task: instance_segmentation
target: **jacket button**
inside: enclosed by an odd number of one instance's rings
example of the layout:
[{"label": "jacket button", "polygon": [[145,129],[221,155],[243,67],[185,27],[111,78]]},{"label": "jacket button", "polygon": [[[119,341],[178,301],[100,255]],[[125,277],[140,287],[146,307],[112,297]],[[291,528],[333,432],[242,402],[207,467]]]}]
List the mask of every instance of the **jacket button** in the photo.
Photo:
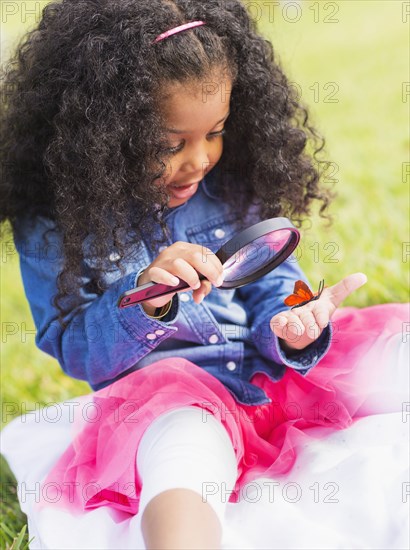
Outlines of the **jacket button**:
[{"label": "jacket button", "polygon": [[164,245],[163,245],[158,248],[159,252],[165,251],[164,250],[168,247]]},{"label": "jacket button", "polygon": [[217,343],[218,341],[218,336],[215,334],[214,334],[210,336],[208,340],[211,344]]},{"label": "jacket button", "polygon": [[184,302],[188,302],[190,300],[189,296],[186,292],[184,293],[180,293],[179,295],[179,299]]},{"label": "jacket button", "polygon": [[226,368],[231,371],[234,371],[236,368],[236,363],[234,361],[230,361],[226,363]]},{"label": "jacket button", "polygon": [[165,332],[165,331],[161,329],[158,330],[157,331],[156,329],[155,334],[160,336],[166,333]]},{"label": "jacket button", "polygon": [[111,252],[109,256],[109,260],[112,262],[114,262],[120,259],[120,255],[117,253],[115,252]]},{"label": "jacket button", "polygon": [[219,228],[215,230],[214,235],[218,238],[223,238],[225,235],[225,231],[223,229]]},{"label": "jacket button", "polygon": [[150,333],[146,335],[146,338],[149,340],[154,340],[158,337],[155,334],[151,333]]}]

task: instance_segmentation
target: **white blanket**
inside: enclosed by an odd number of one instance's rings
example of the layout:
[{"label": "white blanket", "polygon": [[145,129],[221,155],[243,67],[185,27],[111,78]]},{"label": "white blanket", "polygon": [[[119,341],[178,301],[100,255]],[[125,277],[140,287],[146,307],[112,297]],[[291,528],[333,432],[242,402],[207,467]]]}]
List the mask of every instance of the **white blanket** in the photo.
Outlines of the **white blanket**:
[{"label": "white blanket", "polygon": [[[408,549],[410,538],[409,526],[410,508],[409,442],[410,412],[408,405],[403,403],[403,412],[374,415],[357,419],[349,429],[332,433],[329,428],[319,427],[308,432],[317,439],[300,449],[295,466],[287,475],[275,479],[261,478],[242,489],[240,503],[227,503],[223,535],[223,549],[383,549]],[[92,398],[91,394],[42,410],[42,414],[17,417],[4,428],[1,434],[1,449],[18,482],[18,495],[21,507],[28,517],[29,538],[34,537],[29,549],[145,549],[141,531],[139,514],[133,517],[105,507],[89,511],[80,516],[73,516],[51,503],[41,511],[36,508],[41,482],[70,442],[74,434],[73,422],[69,420],[70,402],[82,402],[84,406]]]}]

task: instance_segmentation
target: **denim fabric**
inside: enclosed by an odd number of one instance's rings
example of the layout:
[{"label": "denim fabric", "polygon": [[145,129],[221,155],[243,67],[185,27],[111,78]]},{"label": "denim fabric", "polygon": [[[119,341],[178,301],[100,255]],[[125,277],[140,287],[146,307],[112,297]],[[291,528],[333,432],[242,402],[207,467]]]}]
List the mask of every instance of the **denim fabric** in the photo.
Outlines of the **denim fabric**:
[{"label": "denim fabric", "polygon": [[[50,301],[57,291],[56,278],[62,267],[62,252],[61,235],[57,232],[47,233],[48,244],[42,238],[44,232],[55,225],[46,217],[38,217],[33,228],[22,220],[15,234],[15,245],[19,255],[23,283],[36,327],[36,346],[57,359],[65,373],[72,377],[87,381],[95,391],[134,371],[163,358],[180,357],[188,359],[220,380],[240,403],[251,405],[267,403],[271,401],[262,390],[249,381],[256,372],[264,373],[278,381],[283,375],[287,366],[304,375],[324,356],[330,345],[332,334],[331,322],[318,339],[303,350],[287,353],[281,349],[279,340],[270,329],[269,322],[274,314],[288,309],[282,302],[293,290],[295,279],[307,280],[293,256],[273,271],[254,282],[237,289],[226,290],[214,288],[200,305],[194,303],[191,291],[175,294],[170,312],[160,320],[149,318],[140,304],[122,310],[117,307],[118,298],[122,293],[135,287],[139,275],[154,259],[146,237],[124,257],[125,275],[115,266],[116,252],[115,247],[107,260],[103,279],[108,288],[102,295],[96,293],[93,283],[93,259],[85,240],[81,298],[80,302],[65,318],[69,326],[63,331],[57,320],[57,311]],[[164,216],[171,230],[166,247],[177,241],[203,244],[214,253],[238,231],[258,221],[256,206],[249,209],[249,218],[241,220],[218,198],[212,171],[202,181],[196,194],[184,204],[165,211]]]}]

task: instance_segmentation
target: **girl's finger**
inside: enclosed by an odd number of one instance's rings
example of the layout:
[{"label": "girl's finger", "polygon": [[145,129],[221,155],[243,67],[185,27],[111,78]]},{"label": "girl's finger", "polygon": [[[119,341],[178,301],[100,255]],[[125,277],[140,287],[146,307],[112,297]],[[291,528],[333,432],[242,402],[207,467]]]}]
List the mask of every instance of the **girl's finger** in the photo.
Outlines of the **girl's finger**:
[{"label": "girl's finger", "polygon": [[220,286],[223,281],[223,268],[222,264],[215,254],[209,249],[201,245],[200,248],[191,255],[190,260],[197,271],[202,274],[215,286]]},{"label": "girl's finger", "polygon": [[313,340],[319,336],[320,330],[312,311],[308,309],[300,312],[299,319],[303,322],[307,336]]},{"label": "girl's finger", "polygon": [[178,277],[166,270],[157,266],[154,266],[149,269],[149,276],[151,281],[157,283],[165,284],[170,286],[174,286],[178,285],[180,281]]},{"label": "girl's finger", "polygon": [[283,328],[286,326],[288,319],[287,320],[288,312],[284,312],[284,313],[277,314],[271,318],[270,323],[270,327],[272,331],[273,332],[282,339],[283,333]]},{"label": "girl's finger", "polygon": [[329,311],[327,308],[321,307],[317,307],[319,308],[313,310],[313,313],[315,317],[317,323],[320,329],[323,329],[328,325],[329,321]]},{"label": "girl's finger", "polygon": [[199,289],[201,285],[198,272],[191,266],[188,262],[181,258],[177,258],[172,261],[170,271],[172,268],[172,273],[176,276],[180,278],[188,284],[190,288],[195,289]]},{"label": "girl's finger", "polygon": [[287,323],[283,330],[283,334],[282,338],[287,341],[294,343],[304,334],[305,330],[304,324],[298,316],[290,311],[287,314]]},{"label": "girl's finger", "polygon": [[205,280],[201,280],[201,285],[199,289],[193,291],[193,298],[196,303],[200,304],[207,295],[211,292],[212,288],[212,284],[209,281]]},{"label": "girl's finger", "polygon": [[339,282],[332,286],[325,289],[326,294],[332,303],[335,308],[337,308],[343,300],[344,300],[354,291],[360,287],[367,282],[367,276],[364,274],[359,272],[359,273],[352,274],[346,277]]}]

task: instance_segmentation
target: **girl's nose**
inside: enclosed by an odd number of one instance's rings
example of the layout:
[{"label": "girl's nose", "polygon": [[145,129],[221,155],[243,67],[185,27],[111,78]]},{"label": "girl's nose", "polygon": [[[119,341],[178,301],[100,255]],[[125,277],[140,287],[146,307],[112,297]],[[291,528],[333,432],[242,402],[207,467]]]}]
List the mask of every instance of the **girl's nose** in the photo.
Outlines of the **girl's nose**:
[{"label": "girl's nose", "polygon": [[197,145],[196,147],[192,147],[187,153],[183,163],[185,171],[193,174],[197,174],[201,173],[206,167],[209,163],[209,156],[208,147],[202,143]]}]

